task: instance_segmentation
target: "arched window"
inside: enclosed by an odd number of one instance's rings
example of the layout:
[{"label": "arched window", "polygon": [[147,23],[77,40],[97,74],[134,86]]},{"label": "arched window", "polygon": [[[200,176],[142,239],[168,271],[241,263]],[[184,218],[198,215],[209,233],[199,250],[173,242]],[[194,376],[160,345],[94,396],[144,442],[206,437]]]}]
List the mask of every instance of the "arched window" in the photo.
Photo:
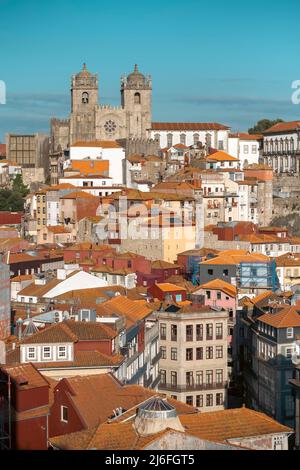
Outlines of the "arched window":
[{"label": "arched window", "polygon": [[180,136],[180,143],[184,145],[186,144],[186,134],[183,134],[183,132]]},{"label": "arched window", "polygon": [[198,133],[196,133],[193,135],[194,145],[196,145],[198,143],[200,138]]},{"label": "arched window", "polygon": [[88,104],[89,102],[89,94],[86,92],[85,91],[82,95],[82,103],[84,104]]},{"label": "arched window", "polygon": [[207,133],[206,136],[206,143],[207,147],[211,147],[212,139],[212,138],[211,134]]},{"label": "arched window", "polygon": [[158,133],[157,132],[154,136],[155,141],[159,144],[160,144],[160,134]]},{"label": "arched window", "polygon": [[135,93],[134,98],[134,103],[137,104],[141,104],[141,97],[140,93],[136,92],[138,93]]}]

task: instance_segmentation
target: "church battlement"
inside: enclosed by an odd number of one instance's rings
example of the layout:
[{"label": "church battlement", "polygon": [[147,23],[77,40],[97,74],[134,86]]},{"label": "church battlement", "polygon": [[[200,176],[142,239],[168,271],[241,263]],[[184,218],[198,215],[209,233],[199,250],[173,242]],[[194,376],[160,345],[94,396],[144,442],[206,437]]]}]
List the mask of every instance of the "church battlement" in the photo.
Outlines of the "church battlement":
[{"label": "church battlement", "polygon": [[100,110],[108,110],[117,111],[121,111],[124,109],[120,106],[104,105],[99,104],[98,106],[97,104],[97,108]]}]

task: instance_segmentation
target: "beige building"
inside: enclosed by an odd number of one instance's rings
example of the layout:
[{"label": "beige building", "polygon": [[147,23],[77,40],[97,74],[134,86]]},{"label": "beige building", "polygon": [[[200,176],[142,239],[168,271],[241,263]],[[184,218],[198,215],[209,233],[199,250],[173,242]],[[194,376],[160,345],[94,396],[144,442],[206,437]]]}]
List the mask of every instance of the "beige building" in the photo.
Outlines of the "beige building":
[{"label": "beige building", "polygon": [[164,391],[167,395],[196,407],[203,411],[215,411],[225,409],[227,400],[227,379],[228,375],[227,364],[227,334],[228,312],[213,310],[208,307],[192,306],[186,306],[181,308],[177,305],[170,305],[162,311],[158,311],[160,332],[160,344],[162,357],[160,361],[160,391]]},{"label": "beige building", "polygon": [[49,137],[46,135],[37,133],[30,135],[25,135],[7,134],[6,139],[7,159],[22,165],[23,179],[26,185],[32,182],[43,182],[48,175],[49,171]]}]

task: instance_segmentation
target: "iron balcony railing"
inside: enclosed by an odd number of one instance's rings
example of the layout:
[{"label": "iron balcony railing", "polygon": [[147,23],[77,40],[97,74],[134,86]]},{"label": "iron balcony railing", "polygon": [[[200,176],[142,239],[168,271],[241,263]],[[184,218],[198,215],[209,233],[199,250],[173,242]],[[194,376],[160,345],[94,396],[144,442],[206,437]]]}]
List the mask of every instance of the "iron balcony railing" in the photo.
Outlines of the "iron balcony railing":
[{"label": "iron balcony railing", "polygon": [[181,385],[177,384],[163,383],[161,382],[159,386],[160,390],[174,391],[179,392],[199,391],[212,390],[218,390],[227,388],[228,384],[228,382],[219,382],[196,384],[189,384]]}]

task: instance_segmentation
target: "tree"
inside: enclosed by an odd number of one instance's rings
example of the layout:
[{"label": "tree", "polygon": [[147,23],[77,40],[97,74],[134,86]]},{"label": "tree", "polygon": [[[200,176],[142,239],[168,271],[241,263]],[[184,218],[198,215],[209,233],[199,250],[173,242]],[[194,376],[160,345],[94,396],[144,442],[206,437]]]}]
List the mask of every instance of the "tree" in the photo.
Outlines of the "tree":
[{"label": "tree", "polygon": [[285,122],[281,119],[271,120],[267,119],[263,119],[259,121],[258,121],[256,125],[248,130],[249,134],[253,135],[254,134],[262,134],[262,133],[276,124],[281,122]]},{"label": "tree", "polygon": [[28,186],[26,186],[23,182],[22,176],[23,175],[19,174],[17,175],[16,175],[13,181],[12,187],[12,191],[21,195],[22,198],[26,197],[29,193],[30,192]]}]

